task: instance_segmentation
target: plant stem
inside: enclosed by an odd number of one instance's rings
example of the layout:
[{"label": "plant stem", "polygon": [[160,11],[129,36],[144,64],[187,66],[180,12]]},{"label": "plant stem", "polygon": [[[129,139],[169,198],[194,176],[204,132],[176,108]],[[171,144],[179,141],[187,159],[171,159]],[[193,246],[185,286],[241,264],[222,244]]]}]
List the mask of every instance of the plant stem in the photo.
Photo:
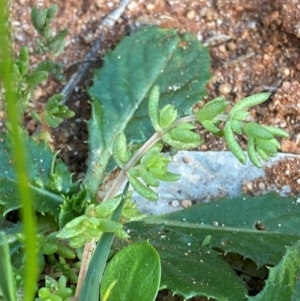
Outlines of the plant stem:
[{"label": "plant stem", "polygon": [[226,114],[220,114],[216,116],[216,120],[217,118],[220,122],[221,121],[225,122],[229,120],[229,116]]},{"label": "plant stem", "polygon": [[119,190],[120,188],[127,178],[127,174],[126,176],[127,171],[135,165],[149,149],[162,139],[163,135],[175,127],[181,124],[192,122],[196,121],[196,117],[195,115],[191,115],[182,118],[175,121],[166,129],[161,132],[157,132],[151,136],[133,156],[130,160],[120,172],[114,183],[111,188],[105,196],[103,200],[104,201],[105,201],[114,197]]}]

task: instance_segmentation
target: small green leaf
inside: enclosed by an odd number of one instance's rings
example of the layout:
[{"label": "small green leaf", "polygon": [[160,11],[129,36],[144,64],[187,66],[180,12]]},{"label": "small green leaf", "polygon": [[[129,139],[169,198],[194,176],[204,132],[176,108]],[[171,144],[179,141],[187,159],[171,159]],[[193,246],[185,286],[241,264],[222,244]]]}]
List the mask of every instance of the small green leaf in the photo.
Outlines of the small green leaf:
[{"label": "small green leaf", "polygon": [[95,207],[94,212],[94,216],[98,218],[108,218],[114,211],[119,205],[121,201],[121,198],[119,197],[115,197],[117,198],[110,199],[106,201],[101,203]]},{"label": "small green leaf", "polygon": [[270,97],[271,93],[265,92],[266,93],[261,93],[252,95],[241,100],[236,104],[233,106],[229,114],[232,118],[234,116],[237,111],[246,110],[249,108],[262,103],[268,99]]},{"label": "small green leaf", "polygon": [[156,201],[158,198],[158,197],[157,193],[142,183],[136,178],[131,175],[130,174],[130,170],[127,174],[128,179],[133,188],[141,195],[147,199]]},{"label": "small green leaf", "polygon": [[27,82],[30,87],[30,89],[35,89],[37,85],[46,80],[48,76],[48,73],[44,71],[36,71],[32,73],[27,77]]},{"label": "small green leaf", "polygon": [[196,114],[196,116],[199,122],[202,124],[202,122],[207,121],[213,121],[214,118],[218,115],[222,113],[228,104],[228,100],[227,102],[223,97],[219,97],[217,98],[212,100],[207,103],[200,109],[198,111]]},{"label": "small green leaf", "polygon": [[[172,137],[180,142],[185,143],[195,143],[199,145],[204,142],[200,139],[202,138],[197,133],[193,132],[189,129],[191,127],[188,127],[184,126],[189,124],[187,122],[186,124],[180,125],[174,128],[170,131]],[[192,127],[193,129],[194,127],[194,126],[190,124]]]},{"label": "small green leaf", "polygon": [[150,92],[149,100],[148,105],[148,109],[149,115],[153,128],[158,132],[162,130],[159,124],[159,113],[158,109],[159,105],[159,88],[156,84],[156,86],[154,86]]},{"label": "small green leaf", "polygon": [[246,158],[244,153],[242,149],[238,143],[233,132],[231,128],[231,121],[227,121],[224,128],[224,136],[227,143],[229,149],[242,164],[245,164],[246,162]]},{"label": "small green leaf", "polygon": [[201,245],[201,247],[209,246],[211,242],[212,236],[211,235],[207,235],[203,241]]},{"label": "small green leaf", "polygon": [[167,128],[176,120],[177,116],[177,111],[174,107],[174,106],[169,104],[165,106],[164,106],[160,112],[159,115],[159,124],[162,129],[166,129]]},{"label": "small green leaf", "polygon": [[140,165],[138,171],[139,169],[139,175],[142,179],[148,186],[157,187],[159,186],[159,181],[158,179],[154,177],[154,175],[150,172],[142,165]]},{"label": "small green leaf", "polygon": [[234,120],[238,121],[242,121],[250,115],[251,114],[247,111],[243,110],[238,110],[240,111],[236,111],[233,115],[232,117],[232,121]]},{"label": "small green leaf", "polygon": [[85,232],[89,225],[89,220],[90,218],[86,216],[79,216],[68,223],[61,229],[57,235],[57,238],[66,239],[76,236]]},{"label": "small green leaf", "polygon": [[234,120],[231,120],[231,127],[234,132],[240,135],[244,134],[242,132],[242,125],[243,125],[241,121],[236,120],[232,119]]},{"label": "small green leaf", "polygon": [[56,4],[52,5],[47,9],[47,19],[50,21],[52,21],[56,14],[58,9],[58,5]]},{"label": "small green leaf", "polygon": [[13,63],[12,67],[13,75],[15,81],[20,82],[22,79],[22,77],[20,69],[17,63]]},{"label": "small green leaf", "polygon": [[277,147],[272,143],[270,143],[270,141],[271,140],[258,138],[256,139],[255,140],[257,150],[259,148],[264,151],[267,155],[272,156],[277,154]]},{"label": "small green leaf", "polygon": [[37,7],[33,7],[31,11],[31,20],[33,25],[39,34],[40,33],[42,36],[44,33],[44,29],[47,17],[47,9],[38,10],[38,8]]},{"label": "small green leaf", "polygon": [[267,129],[269,131],[276,137],[287,138],[289,137],[289,133],[281,129],[276,127],[263,125],[263,127]]},{"label": "small green leaf", "polygon": [[139,242],[124,248],[115,255],[106,268],[101,285],[101,300],[109,287],[116,279],[116,284],[111,289],[108,301],[127,301],[131,300],[148,301],[154,301],[157,295],[160,286],[161,272],[160,259],[158,254],[154,247],[147,242]]},{"label": "small green leaf", "polygon": [[127,148],[127,144],[126,137],[124,133],[125,132],[120,132],[115,138],[113,146],[113,157],[116,163],[121,167],[125,164],[130,160],[130,155]]},{"label": "small green leaf", "polygon": [[19,67],[21,75],[23,76],[27,75],[29,67],[29,51],[28,47],[22,47],[20,51],[19,57],[20,63]]},{"label": "small green leaf", "polygon": [[51,62],[53,61],[45,60],[47,61],[44,61],[38,64],[36,68],[33,71],[33,72],[38,71],[43,71],[48,73],[51,69],[55,63]]},{"label": "small green leaf", "polygon": [[150,168],[149,170],[154,176],[160,180],[168,182],[178,181],[176,180],[180,179],[180,175],[178,174],[172,173],[167,171],[163,171],[163,173],[160,169],[156,168]]},{"label": "small green leaf", "polygon": [[269,142],[269,143],[273,144],[279,151],[281,149],[281,145],[277,139],[273,138],[274,139],[270,139]]},{"label": "small green leaf", "polygon": [[155,149],[151,149],[145,153],[141,159],[141,164],[147,169],[152,166],[153,166],[160,160],[161,156],[160,151],[158,151]]},{"label": "small green leaf", "polygon": [[99,232],[108,232],[113,233],[117,232],[122,229],[123,225],[120,223],[116,221],[111,220],[106,218],[95,218],[95,222],[97,220],[96,226],[97,224],[97,230],[99,230]]},{"label": "small green leaf", "polygon": [[49,49],[53,52],[55,56],[58,56],[64,50],[65,44],[65,38],[68,34],[68,30],[66,29],[59,31],[53,38],[49,39],[48,44]]},{"label": "small green leaf", "polygon": [[60,256],[61,256],[66,259],[74,259],[78,256],[76,256],[76,252],[72,249],[69,246],[58,243],[57,245],[57,249],[56,253]]},{"label": "small green leaf", "polygon": [[201,123],[204,128],[208,131],[214,134],[220,133],[221,131],[213,122],[205,120],[206,121],[202,121]]},{"label": "small green leaf", "polygon": [[167,133],[163,135],[163,141],[169,145],[177,149],[181,150],[185,150],[195,148],[199,146],[203,141],[200,136],[198,136],[198,140],[193,142],[182,142],[178,140],[174,139],[174,138],[170,132],[167,132]]},{"label": "small green leaf", "polygon": [[265,139],[272,139],[274,136],[271,132],[261,125],[257,123],[253,122],[248,122],[243,126],[243,130],[248,137],[260,138]]},{"label": "small green leaf", "polygon": [[270,158],[270,156],[264,151],[260,148],[258,148],[260,147],[256,148],[256,151],[259,156],[265,161],[268,161]]},{"label": "small green leaf", "polygon": [[251,161],[256,167],[261,168],[262,166],[260,161],[257,155],[255,147],[255,139],[253,137],[249,137],[247,147],[248,154]]}]

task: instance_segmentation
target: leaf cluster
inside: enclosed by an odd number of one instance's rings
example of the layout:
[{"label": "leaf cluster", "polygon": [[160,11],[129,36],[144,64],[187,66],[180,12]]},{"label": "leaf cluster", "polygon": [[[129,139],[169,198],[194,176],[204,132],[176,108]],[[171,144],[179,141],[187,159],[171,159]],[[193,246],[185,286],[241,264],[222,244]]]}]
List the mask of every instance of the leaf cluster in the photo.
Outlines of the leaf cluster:
[{"label": "leaf cluster", "polygon": [[[269,160],[271,156],[276,156],[277,152],[281,148],[280,144],[276,138],[285,138],[289,137],[288,133],[281,129],[275,127],[262,125],[246,120],[251,114],[247,111],[252,107],[258,105],[265,101],[270,97],[270,93],[259,93],[243,99],[231,108],[228,114],[224,114],[224,110],[228,104],[228,102],[222,98],[218,98],[208,103],[196,113],[197,120],[201,123],[202,126],[212,133],[220,136],[224,136],[229,149],[243,165],[246,163],[246,156],[235,135],[243,136],[248,140],[247,147],[248,156],[253,164],[258,167],[262,167],[259,157],[265,161]],[[219,129],[223,121],[225,123],[223,130]]]},{"label": "leaf cluster", "polygon": [[58,6],[56,4],[48,8],[39,10],[37,7],[33,7],[31,13],[31,20],[33,25],[36,30],[42,37],[37,39],[38,49],[41,53],[51,52],[54,56],[58,56],[59,54],[63,52],[65,45],[65,38],[68,33],[67,29],[60,30],[58,33],[54,34],[51,28],[51,24],[58,10]]},{"label": "leaf cluster", "polygon": [[39,84],[46,81],[50,72],[57,78],[63,79],[63,75],[59,72],[62,70],[62,65],[53,61],[52,58],[57,55],[63,50],[65,43],[65,38],[67,34],[67,30],[62,30],[54,36],[51,30],[51,23],[57,11],[57,5],[54,5],[47,9],[38,10],[36,7],[32,9],[31,17],[34,26],[43,39],[37,39],[38,44],[42,50],[42,53],[50,55],[51,59],[43,61],[33,68],[30,65],[29,48],[26,46],[22,47],[17,58],[13,61],[12,70],[12,75],[14,86],[14,91],[17,101],[16,108],[19,115],[22,116],[28,110],[33,118],[42,124],[42,130],[48,131],[48,127],[57,127],[65,119],[73,117],[74,114],[66,105],[60,104],[64,97],[59,94],[53,95],[47,102],[42,111],[33,98],[33,91],[37,88]]},{"label": "leaf cluster", "polygon": [[35,299],[35,301],[70,301],[73,299],[68,297],[70,297],[74,295],[74,287],[72,288],[68,287],[67,284],[67,279],[63,275],[57,280],[51,277],[46,275],[45,278],[45,287],[40,288],[38,292],[38,298]]}]

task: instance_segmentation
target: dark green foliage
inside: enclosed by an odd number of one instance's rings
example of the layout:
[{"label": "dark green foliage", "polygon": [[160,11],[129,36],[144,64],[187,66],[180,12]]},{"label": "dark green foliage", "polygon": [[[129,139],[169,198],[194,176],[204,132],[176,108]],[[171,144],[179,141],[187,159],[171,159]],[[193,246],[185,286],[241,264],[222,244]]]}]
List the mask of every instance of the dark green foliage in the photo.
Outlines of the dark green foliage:
[{"label": "dark green foliage", "polygon": [[220,300],[246,300],[246,294],[245,287],[226,262],[220,259],[220,254],[234,253],[250,259],[256,263],[257,267],[274,265],[278,264],[285,253],[287,246],[291,246],[300,239],[299,229],[300,225],[299,215],[300,209],[297,203],[297,198],[283,198],[272,192],[263,196],[257,197],[241,196],[229,199],[224,199],[212,203],[195,205],[192,208],[160,216],[151,216],[143,221],[130,223],[126,226],[131,235],[132,241],[148,240],[157,250],[160,256],[162,265],[162,281],[161,286],[182,295],[186,298],[198,295],[202,295]]}]

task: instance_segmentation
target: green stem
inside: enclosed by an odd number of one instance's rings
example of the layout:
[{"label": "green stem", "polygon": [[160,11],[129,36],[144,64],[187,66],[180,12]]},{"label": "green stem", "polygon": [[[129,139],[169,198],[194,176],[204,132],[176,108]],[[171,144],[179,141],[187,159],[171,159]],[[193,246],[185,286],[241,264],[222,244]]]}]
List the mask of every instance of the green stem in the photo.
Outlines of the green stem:
[{"label": "green stem", "polygon": [[229,116],[226,114],[220,114],[216,116],[216,120],[217,118],[220,122],[221,121],[225,122],[229,120]]},{"label": "green stem", "polygon": [[25,160],[26,156],[24,153],[26,149],[21,133],[19,129],[21,122],[21,117],[16,109],[17,100],[14,91],[14,85],[12,77],[12,64],[10,38],[9,22],[8,13],[9,1],[4,0],[0,0],[0,43],[1,65],[1,75],[5,92],[6,107],[7,119],[10,124],[10,134],[12,141],[11,147],[14,160],[14,166],[18,182],[18,191],[22,208],[21,212],[23,223],[23,229],[26,239],[24,243],[26,255],[24,282],[24,300],[30,301],[34,299],[38,274],[37,250],[36,227],[36,222],[29,188],[26,164]]},{"label": "green stem", "polygon": [[142,146],[133,156],[123,169],[120,172],[117,178],[111,188],[105,196],[106,197],[102,200],[105,201],[114,197],[120,189],[120,188],[127,178],[126,174],[129,169],[133,167],[150,148],[162,139],[163,135],[172,129],[181,124],[198,121],[197,120],[195,115],[191,115],[182,118],[175,121],[166,129],[161,132],[157,132],[150,137],[150,139],[145,142]]}]

